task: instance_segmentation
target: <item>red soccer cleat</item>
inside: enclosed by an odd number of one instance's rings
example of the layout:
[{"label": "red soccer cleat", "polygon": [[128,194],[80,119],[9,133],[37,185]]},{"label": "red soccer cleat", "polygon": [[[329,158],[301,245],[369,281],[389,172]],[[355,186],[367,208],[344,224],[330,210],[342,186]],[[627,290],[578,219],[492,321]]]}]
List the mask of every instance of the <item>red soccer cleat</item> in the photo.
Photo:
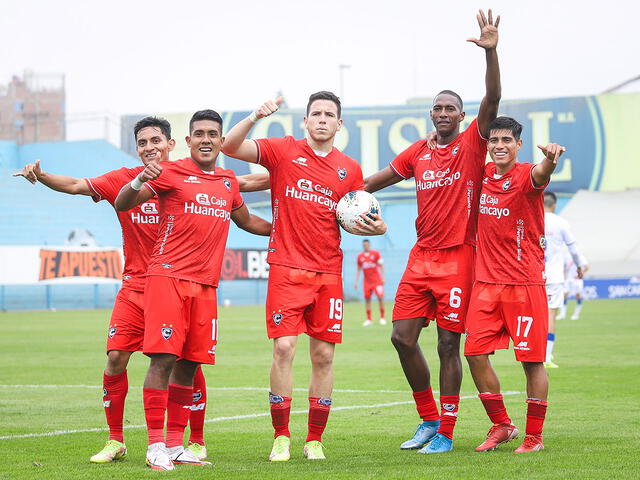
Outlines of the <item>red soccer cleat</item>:
[{"label": "red soccer cleat", "polygon": [[518,437],[518,430],[514,424],[508,425],[496,424],[489,429],[486,440],[474,450],[477,452],[483,452],[495,450],[500,444],[508,442]]},{"label": "red soccer cleat", "polygon": [[542,436],[534,435],[526,435],[524,440],[522,444],[513,452],[516,453],[524,453],[535,452],[543,450],[544,446],[542,440]]}]

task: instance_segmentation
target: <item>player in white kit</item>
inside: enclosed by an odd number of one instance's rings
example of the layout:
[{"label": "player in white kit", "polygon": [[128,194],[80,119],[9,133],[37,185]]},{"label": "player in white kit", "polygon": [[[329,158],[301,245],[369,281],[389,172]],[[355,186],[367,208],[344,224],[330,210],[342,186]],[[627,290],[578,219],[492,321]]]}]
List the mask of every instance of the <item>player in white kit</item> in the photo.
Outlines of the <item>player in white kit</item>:
[{"label": "player in white kit", "polygon": [[[565,265],[565,289],[564,302],[557,315],[556,316],[556,320],[561,320],[566,318],[568,301],[571,297],[574,297],[576,301],[576,306],[571,316],[571,320],[578,320],[582,309],[584,298],[584,280],[578,276],[577,267],[567,249],[565,251],[565,255],[564,259]],[[588,269],[588,265],[582,268],[582,274],[584,275]]]},{"label": "player in white kit", "polygon": [[576,241],[566,220],[555,214],[557,199],[553,192],[547,191],[544,195],[545,223],[545,237],[546,241],[545,256],[546,287],[549,311],[549,329],[548,334],[545,367],[554,368],[558,367],[552,360],[552,356],[555,338],[555,319],[557,311],[564,304],[565,276],[564,250],[567,249],[576,265],[578,278],[582,278],[583,272],[587,265],[586,259],[577,249]]}]

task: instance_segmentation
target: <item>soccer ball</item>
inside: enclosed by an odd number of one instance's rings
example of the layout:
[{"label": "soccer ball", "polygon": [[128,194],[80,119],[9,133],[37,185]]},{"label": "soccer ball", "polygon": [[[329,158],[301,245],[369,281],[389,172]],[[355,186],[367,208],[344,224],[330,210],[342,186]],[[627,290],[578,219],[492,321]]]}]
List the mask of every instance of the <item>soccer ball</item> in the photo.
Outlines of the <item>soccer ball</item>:
[{"label": "soccer ball", "polygon": [[355,233],[353,229],[361,219],[360,214],[379,214],[381,211],[379,203],[373,195],[364,191],[351,191],[342,197],[338,203],[336,210],[337,221],[344,230],[350,233]]}]

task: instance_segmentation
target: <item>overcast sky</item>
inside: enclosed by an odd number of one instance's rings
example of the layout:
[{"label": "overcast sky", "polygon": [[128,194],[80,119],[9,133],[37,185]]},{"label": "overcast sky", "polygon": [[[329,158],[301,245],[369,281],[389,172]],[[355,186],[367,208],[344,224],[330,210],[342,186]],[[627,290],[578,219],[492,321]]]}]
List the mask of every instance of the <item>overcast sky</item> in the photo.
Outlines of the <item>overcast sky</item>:
[{"label": "overcast sky", "polygon": [[381,2],[341,0],[202,1],[136,0],[85,1],[4,0],[0,13],[0,84],[28,69],[38,72],[60,72],[66,75],[68,113],[108,111],[116,115],[127,113],[188,112],[203,108],[226,110],[252,109],[281,89],[291,107],[303,107],[310,92],[327,89],[339,92],[339,64],[351,65],[344,73],[344,99],[347,106],[403,104],[409,97],[430,96],[444,88],[456,89],[466,101],[478,100],[483,96],[484,57],[482,49],[464,40],[480,33],[475,16],[477,8],[491,7],[501,15],[499,48],[504,99],[596,94],[640,73],[640,1],[604,1],[581,0],[520,2],[515,0],[486,3],[464,0],[443,2],[397,0]]}]

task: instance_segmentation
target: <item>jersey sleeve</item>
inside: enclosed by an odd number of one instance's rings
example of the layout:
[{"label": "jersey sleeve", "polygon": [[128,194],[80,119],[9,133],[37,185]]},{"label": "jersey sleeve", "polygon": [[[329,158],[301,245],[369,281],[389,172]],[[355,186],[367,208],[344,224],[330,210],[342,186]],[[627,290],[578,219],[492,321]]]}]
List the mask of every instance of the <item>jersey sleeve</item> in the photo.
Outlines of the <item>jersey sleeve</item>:
[{"label": "jersey sleeve", "polygon": [[153,180],[148,181],[144,183],[144,187],[148,188],[155,196],[162,193],[173,189],[172,177],[174,171],[172,167],[171,162],[163,162],[163,170],[159,177]]},{"label": "jersey sleeve", "polygon": [[390,167],[399,175],[406,179],[412,178],[414,175],[414,167],[416,152],[422,140],[411,145],[395,157],[396,158],[389,163]]},{"label": "jersey sleeve", "polygon": [[354,169],[355,176],[354,174],[354,176],[352,185],[350,189],[352,191],[360,191],[365,189],[365,187],[363,175],[362,170],[358,164]]},{"label": "jersey sleeve", "polygon": [[287,148],[291,141],[292,137],[284,137],[280,138],[274,137],[276,138],[266,138],[254,140],[258,149],[258,158],[257,163],[265,167],[270,171],[275,168],[276,168],[283,156],[283,153]]},{"label": "jersey sleeve", "polygon": [[545,188],[549,185],[550,181],[541,186],[536,186],[533,177],[533,169],[537,164],[522,164],[529,168],[522,168],[522,174],[524,178],[522,180],[522,187],[525,193],[534,195],[538,194],[542,194]]},{"label": "jersey sleeve", "polygon": [[84,179],[92,192],[92,198],[95,203],[104,200],[113,205],[118,194],[122,187],[136,175],[138,174],[139,169],[132,169],[123,168],[111,171],[97,177]]}]

